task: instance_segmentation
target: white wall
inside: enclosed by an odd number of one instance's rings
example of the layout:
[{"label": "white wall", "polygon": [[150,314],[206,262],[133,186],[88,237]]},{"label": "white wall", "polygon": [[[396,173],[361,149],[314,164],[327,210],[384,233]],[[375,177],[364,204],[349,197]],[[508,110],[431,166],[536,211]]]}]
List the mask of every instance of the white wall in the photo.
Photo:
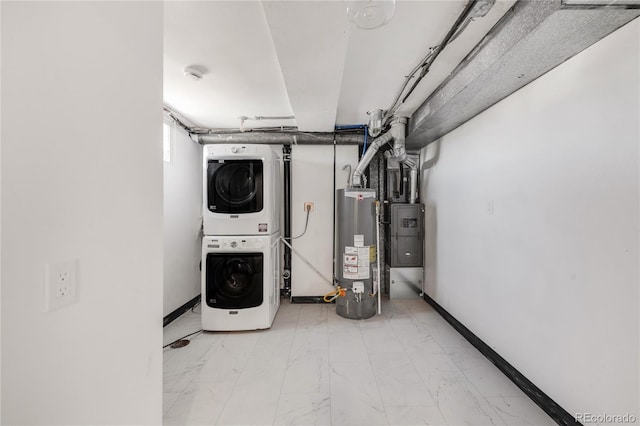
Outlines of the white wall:
[{"label": "white wall", "polygon": [[[639,415],[638,402],[639,268],[639,88],[639,23],[637,19],[442,138],[440,158],[433,170],[422,174],[423,199],[427,205],[426,277],[428,294],[573,415],[580,412]],[[432,156],[435,144],[422,151],[423,159]]]},{"label": "white wall", "polygon": [[200,294],[200,274],[199,265],[201,254],[202,183],[202,146],[191,140],[188,135],[174,123],[171,127],[172,131],[172,139],[171,162],[164,162],[164,312],[165,316]]},{"label": "white wall", "polygon": [[[2,302],[2,424],[160,424],[162,412],[161,351],[162,333],[162,4],[158,2],[2,2]],[[44,312],[44,264],[78,258],[78,302],[58,310]]]},{"label": "white wall", "polygon": [[[304,208],[304,202],[314,202],[314,211],[310,213],[307,231],[303,237],[293,240],[293,248],[311,263],[326,278],[331,282],[333,275],[333,227],[335,188],[346,187],[348,171],[342,171],[343,165],[352,164],[352,171],[357,163],[358,146],[336,146],[335,159],[335,187],[334,189],[334,146],[330,145],[315,146],[311,145],[294,145],[292,149],[291,186],[292,236],[296,237],[304,231],[306,215]],[[315,273],[295,251],[292,255],[292,268],[291,293],[293,297],[321,296],[335,289],[329,283]]]}]

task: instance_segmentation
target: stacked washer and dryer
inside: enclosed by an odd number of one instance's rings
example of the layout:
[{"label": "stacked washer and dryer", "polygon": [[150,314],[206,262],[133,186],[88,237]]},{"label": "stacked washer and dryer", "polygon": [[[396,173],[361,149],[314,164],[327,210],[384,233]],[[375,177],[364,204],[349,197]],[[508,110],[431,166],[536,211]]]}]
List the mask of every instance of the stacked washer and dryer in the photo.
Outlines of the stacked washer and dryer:
[{"label": "stacked washer and dryer", "polygon": [[204,235],[202,249],[202,329],[212,331],[228,331],[265,329],[271,326],[280,304],[280,159],[270,145],[219,144],[221,145],[204,145],[203,220]]}]

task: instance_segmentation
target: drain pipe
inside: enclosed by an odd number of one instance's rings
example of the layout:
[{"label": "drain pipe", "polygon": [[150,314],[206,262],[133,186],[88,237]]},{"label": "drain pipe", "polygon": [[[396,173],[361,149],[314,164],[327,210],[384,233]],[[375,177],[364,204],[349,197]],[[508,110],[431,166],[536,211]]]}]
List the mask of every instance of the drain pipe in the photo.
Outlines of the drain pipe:
[{"label": "drain pipe", "polygon": [[[291,238],[291,145],[283,145],[283,152],[284,198],[284,240]],[[290,246],[285,244],[284,251],[284,261],[283,270],[284,286],[283,293],[288,298],[291,294],[291,262],[292,256]]]}]

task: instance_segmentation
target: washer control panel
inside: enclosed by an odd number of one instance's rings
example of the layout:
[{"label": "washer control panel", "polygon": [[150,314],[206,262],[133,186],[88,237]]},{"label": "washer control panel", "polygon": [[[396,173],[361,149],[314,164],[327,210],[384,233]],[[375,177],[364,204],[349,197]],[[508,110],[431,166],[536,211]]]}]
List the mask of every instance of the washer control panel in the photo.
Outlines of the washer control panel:
[{"label": "washer control panel", "polygon": [[234,237],[219,237],[212,239],[208,240],[207,247],[211,249],[232,250],[230,251],[236,250],[240,251],[248,249],[258,249],[263,248],[264,244],[263,239],[250,238]]}]

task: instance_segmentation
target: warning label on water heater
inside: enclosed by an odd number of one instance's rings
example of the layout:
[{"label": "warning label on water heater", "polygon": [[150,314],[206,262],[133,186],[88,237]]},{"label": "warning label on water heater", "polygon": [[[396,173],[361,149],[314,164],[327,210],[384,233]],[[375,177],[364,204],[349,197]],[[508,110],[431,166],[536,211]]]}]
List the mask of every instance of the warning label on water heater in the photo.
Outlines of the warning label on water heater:
[{"label": "warning label on water heater", "polygon": [[357,255],[349,254],[344,254],[344,265],[358,265],[358,257]]},{"label": "warning label on water heater", "polygon": [[343,279],[370,279],[370,272],[371,252],[370,247],[351,247],[347,246],[343,255]]}]

